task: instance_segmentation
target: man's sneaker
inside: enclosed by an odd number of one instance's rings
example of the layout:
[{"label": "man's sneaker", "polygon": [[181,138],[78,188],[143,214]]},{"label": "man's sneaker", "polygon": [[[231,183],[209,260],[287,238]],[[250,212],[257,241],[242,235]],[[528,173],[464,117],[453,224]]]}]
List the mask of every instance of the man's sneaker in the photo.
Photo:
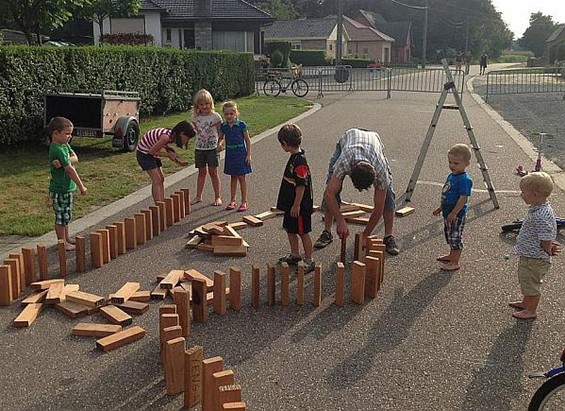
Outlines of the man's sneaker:
[{"label": "man's sneaker", "polygon": [[315,269],[315,262],[312,260],[308,261],[304,260],[303,262],[304,268],[304,273],[307,274],[314,271]]},{"label": "man's sneaker", "polygon": [[333,239],[333,236],[330,231],[324,229],[321,234],[319,238],[317,240],[314,245],[314,248],[319,249],[321,249],[332,243]]},{"label": "man's sneaker", "polygon": [[393,235],[389,235],[385,237],[384,237],[383,241],[386,247],[386,252],[392,255],[398,255],[400,251],[398,246]]},{"label": "man's sneaker", "polygon": [[295,256],[291,254],[288,254],[284,256],[280,258],[279,258],[278,262],[279,264],[286,263],[290,266],[292,265],[293,266],[298,264],[298,262],[302,261],[302,258],[298,256]]}]

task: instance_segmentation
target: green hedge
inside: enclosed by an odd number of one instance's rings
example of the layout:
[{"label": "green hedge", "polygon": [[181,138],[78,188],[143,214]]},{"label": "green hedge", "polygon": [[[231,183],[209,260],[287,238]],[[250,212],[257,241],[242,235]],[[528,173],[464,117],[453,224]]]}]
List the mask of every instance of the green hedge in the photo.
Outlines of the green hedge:
[{"label": "green hedge", "polygon": [[43,94],[58,92],[70,92],[80,90],[99,92],[104,89],[139,92],[141,99],[141,115],[145,116],[184,111],[190,108],[192,98],[196,91],[202,88],[208,89],[217,100],[246,96],[254,93],[254,63],[252,54],[221,51],[190,51],[166,48],[124,46],[54,48],[50,47],[0,46],[0,130],[0,143],[8,145],[26,141],[38,141],[42,140],[43,118]]},{"label": "green hedge", "polygon": [[353,68],[365,68],[367,67],[369,63],[373,62],[373,60],[367,59],[344,58],[343,58],[342,59],[342,65],[349,65]]},{"label": "green hedge", "polygon": [[304,66],[324,66],[329,65],[329,60],[330,60],[326,54],[325,50],[291,50],[290,55],[290,59],[293,63],[297,64],[301,64]]}]

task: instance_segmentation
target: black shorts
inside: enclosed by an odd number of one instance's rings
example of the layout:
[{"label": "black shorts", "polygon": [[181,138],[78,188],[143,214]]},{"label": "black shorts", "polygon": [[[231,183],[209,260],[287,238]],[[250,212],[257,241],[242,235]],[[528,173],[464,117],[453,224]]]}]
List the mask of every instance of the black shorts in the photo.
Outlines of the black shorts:
[{"label": "black shorts", "polygon": [[152,155],[143,153],[137,150],[136,155],[138,163],[143,171],[148,171],[153,169],[162,167],[162,162],[160,158]]},{"label": "black shorts", "polygon": [[312,221],[310,212],[305,215],[300,214],[298,218],[295,218],[290,215],[290,211],[287,212],[285,212],[283,219],[283,228],[290,234],[296,234],[300,235],[305,234],[311,232]]},{"label": "black shorts", "polygon": [[199,169],[199,168],[203,168],[207,166],[212,167],[219,167],[219,157],[220,157],[219,153],[216,149],[204,150],[198,150],[198,148],[195,152],[195,167]]}]

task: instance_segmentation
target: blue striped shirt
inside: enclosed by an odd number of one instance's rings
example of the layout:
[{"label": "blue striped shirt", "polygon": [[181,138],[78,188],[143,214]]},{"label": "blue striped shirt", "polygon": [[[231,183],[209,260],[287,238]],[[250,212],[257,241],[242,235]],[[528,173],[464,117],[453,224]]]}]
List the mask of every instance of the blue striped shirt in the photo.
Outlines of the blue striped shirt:
[{"label": "blue striped shirt", "polygon": [[513,249],[513,253],[525,257],[545,259],[551,258],[543,249],[541,245],[541,241],[550,241],[555,240],[557,233],[557,226],[554,213],[550,205],[547,201],[544,205],[534,205],[529,207],[527,215],[522,224],[522,226],[516,240],[516,244]]}]

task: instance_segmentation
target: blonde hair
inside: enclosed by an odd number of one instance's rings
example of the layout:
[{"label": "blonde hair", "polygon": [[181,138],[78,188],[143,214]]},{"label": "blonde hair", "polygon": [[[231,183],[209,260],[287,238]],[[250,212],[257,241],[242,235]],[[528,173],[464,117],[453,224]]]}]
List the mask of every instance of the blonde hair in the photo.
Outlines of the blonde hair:
[{"label": "blonde hair", "polygon": [[239,117],[239,111],[236,102],[232,100],[228,100],[222,104],[222,111],[223,113],[226,108],[232,108],[235,112],[237,117],[238,115]]},{"label": "blonde hair", "polygon": [[532,172],[521,178],[519,187],[523,190],[526,190],[538,193],[540,195],[546,198],[550,196],[553,190],[554,185],[552,179],[550,175],[544,172]]},{"label": "blonde hair", "polygon": [[214,104],[214,100],[210,92],[205,89],[200,89],[195,95],[193,99],[193,112],[194,116],[199,116],[200,114],[198,106],[199,103],[203,102],[207,102],[211,104],[211,113],[215,112]]},{"label": "blonde hair", "polygon": [[448,153],[449,154],[458,158],[464,161],[469,162],[471,159],[472,154],[469,146],[465,144],[460,143],[453,146],[452,146]]}]

